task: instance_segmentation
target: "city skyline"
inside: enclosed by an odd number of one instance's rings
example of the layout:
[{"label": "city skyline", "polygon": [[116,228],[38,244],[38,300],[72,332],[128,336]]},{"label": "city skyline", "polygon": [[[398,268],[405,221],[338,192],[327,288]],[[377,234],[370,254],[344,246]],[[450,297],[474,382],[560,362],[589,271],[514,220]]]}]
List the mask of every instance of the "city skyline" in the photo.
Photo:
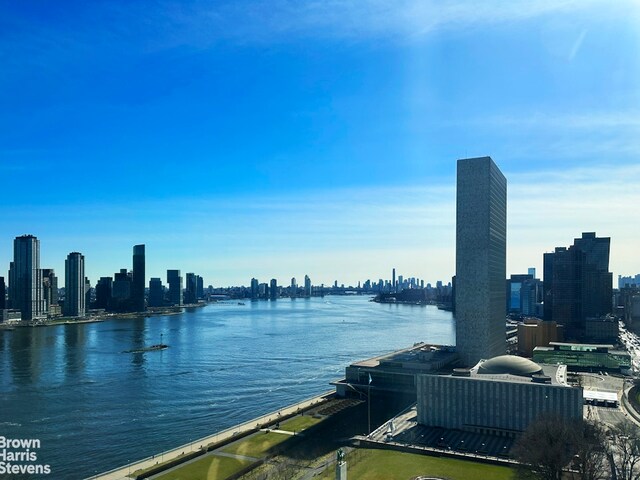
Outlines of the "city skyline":
[{"label": "city skyline", "polygon": [[502,2],[386,2],[370,0],[355,5],[349,2],[243,2],[138,4],[70,5],[62,13],[53,6],[24,3],[3,5],[1,51],[6,61],[0,92],[1,109],[0,174],[5,191],[0,217],[0,261],[5,277],[14,237],[30,232],[42,241],[41,264],[62,274],[67,252],[81,250],[87,259],[85,274],[94,280],[130,263],[130,245],[147,245],[147,277],[164,278],[167,267],[199,272],[211,285],[247,285],[251,278],[285,280],[309,274],[315,284],[352,283],[396,269],[432,282],[450,279],[455,269],[455,160],[489,154],[509,179],[507,273],[524,273],[529,266],[542,272],[542,255],[590,230],[611,238],[610,269],[616,277],[640,272],[640,261],[634,248],[640,233],[631,208],[640,202],[639,130],[640,64],[638,57],[640,7],[632,2],[579,1],[522,3]]}]

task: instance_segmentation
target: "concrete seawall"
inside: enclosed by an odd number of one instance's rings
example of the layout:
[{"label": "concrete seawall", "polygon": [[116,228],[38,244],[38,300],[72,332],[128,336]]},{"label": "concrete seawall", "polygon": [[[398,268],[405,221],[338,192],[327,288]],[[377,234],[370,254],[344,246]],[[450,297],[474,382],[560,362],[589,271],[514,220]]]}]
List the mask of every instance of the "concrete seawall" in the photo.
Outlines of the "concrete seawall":
[{"label": "concrete seawall", "polygon": [[170,450],[134,462],[129,464],[88,478],[99,480],[130,480],[129,475],[136,471],[150,468],[162,463],[177,459],[197,450],[205,451],[210,444],[220,444],[239,437],[256,429],[279,421],[285,417],[294,415],[311,407],[316,406],[334,395],[334,391],[329,391],[322,394],[266,414],[243,423]]}]

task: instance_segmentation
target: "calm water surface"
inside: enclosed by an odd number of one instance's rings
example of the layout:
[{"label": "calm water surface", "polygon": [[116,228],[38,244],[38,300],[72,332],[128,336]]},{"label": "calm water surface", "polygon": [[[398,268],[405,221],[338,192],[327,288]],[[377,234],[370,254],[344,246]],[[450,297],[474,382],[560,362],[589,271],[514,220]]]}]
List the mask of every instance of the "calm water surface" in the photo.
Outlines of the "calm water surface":
[{"label": "calm water surface", "polygon": [[[455,328],[451,313],[430,307],[370,303],[368,297],[353,296],[253,302],[240,305],[236,302],[212,304],[206,307],[186,310],[183,314],[41,328],[23,328],[0,333],[0,434],[10,438],[38,438],[42,442],[37,461],[52,465],[52,478],[69,479],[83,478],[185,443],[331,389],[328,382],[343,377],[345,366],[351,362],[412,345],[416,341],[453,344]],[[171,346],[163,351],[133,354],[122,352],[161,342]]]}]

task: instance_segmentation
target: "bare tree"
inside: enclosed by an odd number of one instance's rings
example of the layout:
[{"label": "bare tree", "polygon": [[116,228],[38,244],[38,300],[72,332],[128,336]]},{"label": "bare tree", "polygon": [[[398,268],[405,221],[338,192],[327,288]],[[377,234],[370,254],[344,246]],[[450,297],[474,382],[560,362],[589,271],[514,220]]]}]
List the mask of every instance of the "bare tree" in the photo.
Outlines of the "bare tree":
[{"label": "bare tree", "polygon": [[629,421],[618,423],[615,427],[611,429],[612,444],[610,448],[610,457],[615,469],[617,480],[636,480],[640,479],[640,428]]},{"label": "bare tree", "polygon": [[589,420],[581,422],[575,422],[574,437],[573,441],[575,446],[574,466],[579,472],[579,479],[584,480],[600,480],[608,478],[607,472],[609,468],[606,433],[603,427],[595,421]]},{"label": "bare tree", "polygon": [[529,425],[528,429],[522,434],[516,443],[513,451],[516,457],[525,467],[520,472],[521,477],[531,476],[545,480],[561,480],[563,469],[571,462],[575,449],[575,436],[572,423],[558,416],[547,415],[540,417]]}]

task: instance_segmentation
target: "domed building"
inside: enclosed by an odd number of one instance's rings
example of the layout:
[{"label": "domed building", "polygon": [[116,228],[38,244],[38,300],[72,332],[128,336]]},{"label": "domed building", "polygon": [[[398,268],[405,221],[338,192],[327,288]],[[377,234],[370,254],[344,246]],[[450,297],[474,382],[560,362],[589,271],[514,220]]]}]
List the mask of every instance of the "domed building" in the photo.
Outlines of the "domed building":
[{"label": "domed building", "polygon": [[501,355],[487,360],[482,360],[472,369],[455,369],[451,375],[426,374],[417,376],[417,403],[418,423],[427,426],[472,431],[477,433],[513,436],[526,429],[529,424],[542,414],[556,414],[568,419],[581,419],[583,414],[583,403],[582,388],[566,385],[566,365],[540,365],[525,358],[511,355]]},{"label": "domed building", "polygon": [[531,377],[532,375],[542,373],[542,368],[538,364],[526,358],[513,355],[501,355],[485,361],[481,361],[478,365],[477,373],[481,375],[486,374],[496,375],[503,374],[520,376],[525,377]]}]

